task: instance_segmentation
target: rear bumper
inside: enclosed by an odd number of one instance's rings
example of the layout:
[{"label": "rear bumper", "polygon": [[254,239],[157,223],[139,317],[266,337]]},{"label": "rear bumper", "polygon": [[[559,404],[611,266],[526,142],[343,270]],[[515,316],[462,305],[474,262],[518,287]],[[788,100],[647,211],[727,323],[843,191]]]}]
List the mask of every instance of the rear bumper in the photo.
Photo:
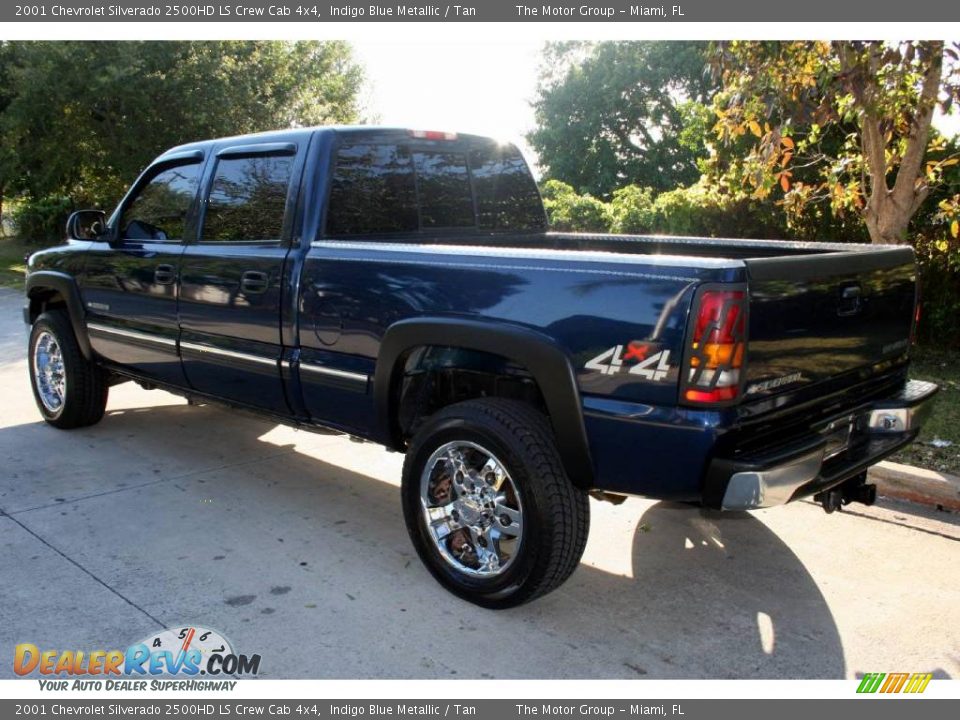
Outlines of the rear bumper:
[{"label": "rear bumper", "polygon": [[725,510],[745,510],[778,505],[823,491],[863,472],[870,466],[913,441],[932,409],[932,398],[939,389],[934,383],[909,380],[902,390],[894,396],[877,401],[852,413],[840,416],[825,424],[818,433],[809,438],[764,454],[750,457],[714,458],[709,465],[704,484],[704,503]]}]

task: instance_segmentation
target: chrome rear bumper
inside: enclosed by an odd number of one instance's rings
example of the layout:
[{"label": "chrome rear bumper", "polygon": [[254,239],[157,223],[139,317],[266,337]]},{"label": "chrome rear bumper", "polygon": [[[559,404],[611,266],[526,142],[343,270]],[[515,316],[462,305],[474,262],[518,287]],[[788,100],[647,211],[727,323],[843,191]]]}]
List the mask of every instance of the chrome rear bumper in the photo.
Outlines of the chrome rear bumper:
[{"label": "chrome rear bumper", "polygon": [[[939,388],[933,383],[910,380],[898,395],[873,403],[868,407],[828,424],[829,437],[813,437],[794,451],[786,450],[774,460],[754,460],[721,461],[731,469],[721,505],[723,510],[744,510],[774,506],[832,487],[857,474],[912,441],[932,410],[932,399]],[[847,444],[837,448],[837,427],[847,427]]]}]

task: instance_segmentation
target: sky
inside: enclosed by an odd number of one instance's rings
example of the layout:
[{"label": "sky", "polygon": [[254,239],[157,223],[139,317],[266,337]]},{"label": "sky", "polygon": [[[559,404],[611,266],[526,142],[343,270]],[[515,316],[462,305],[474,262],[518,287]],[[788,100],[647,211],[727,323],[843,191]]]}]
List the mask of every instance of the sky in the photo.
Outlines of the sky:
[{"label": "sky", "polygon": [[[542,41],[500,42],[492,39],[483,43],[456,43],[440,41],[389,43],[355,41],[353,45],[358,58],[366,68],[367,86],[363,95],[364,114],[372,121],[382,124],[426,130],[441,130],[481,134],[516,143],[530,162],[536,164],[536,156],[523,137],[534,127],[534,115],[530,103],[535,96]],[[956,111],[949,117],[938,116],[934,122],[940,130],[949,136],[960,134],[960,113]]]},{"label": "sky", "polygon": [[365,114],[377,123],[426,130],[442,130],[485,135],[516,143],[530,160],[534,159],[523,135],[534,127],[533,111],[529,103],[534,97],[542,42],[519,43],[515,42],[453,43],[438,41],[390,44],[353,41],[356,56],[366,68],[367,85],[362,98]]}]

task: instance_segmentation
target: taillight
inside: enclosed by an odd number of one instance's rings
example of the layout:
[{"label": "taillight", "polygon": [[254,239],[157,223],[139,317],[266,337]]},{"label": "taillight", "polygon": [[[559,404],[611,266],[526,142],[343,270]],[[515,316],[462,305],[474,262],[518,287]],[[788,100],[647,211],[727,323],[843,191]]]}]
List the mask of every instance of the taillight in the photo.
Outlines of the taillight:
[{"label": "taillight", "polygon": [[438,131],[409,130],[411,136],[418,139],[437,140],[457,140],[457,133]]},{"label": "taillight", "polygon": [[744,361],[746,329],[746,293],[741,290],[706,290],[699,295],[687,356],[686,381],[683,385],[683,400],[694,403],[722,403],[737,399],[741,383],[741,371]]}]

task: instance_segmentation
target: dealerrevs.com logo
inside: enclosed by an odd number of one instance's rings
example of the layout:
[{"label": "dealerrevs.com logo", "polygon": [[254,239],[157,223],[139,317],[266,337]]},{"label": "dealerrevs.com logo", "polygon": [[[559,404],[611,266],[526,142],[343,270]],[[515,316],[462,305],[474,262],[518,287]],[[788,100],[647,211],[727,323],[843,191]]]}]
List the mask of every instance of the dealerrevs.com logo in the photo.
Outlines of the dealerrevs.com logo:
[{"label": "dealerrevs.com logo", "polygon": [[166,629],[124,649],[104,650],[43,649],[32,643],[16,644],[13,668],[18,677],[38,676],[43,689],[62,690],[74,689],[115,690],[197,689],[202,690],[233,689],[237,677],[259,674],[261,655],[237,654],[228,640],[217,631],[196,626]]}]

